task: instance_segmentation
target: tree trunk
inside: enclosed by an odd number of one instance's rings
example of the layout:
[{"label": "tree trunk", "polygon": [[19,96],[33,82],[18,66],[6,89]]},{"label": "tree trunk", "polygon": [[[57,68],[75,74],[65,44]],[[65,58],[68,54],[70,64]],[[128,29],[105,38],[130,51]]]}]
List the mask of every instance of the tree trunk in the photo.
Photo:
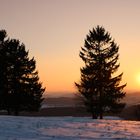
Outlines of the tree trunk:
[{"label": "tree trunk", "polygon": [[100,115],[100,119],[103,119],[103,113],[101,111]]},{"label": "tree trunk", "polygon": [[96,116],[93,112],[92,114],[92,119],[97,119],[97,114]]},{"label": "tree trunk", "polygon": [[15,117],[16,116],[19,116],[19,109],[17,107],[14,112]]},{"label": "tree trunk", "polygon": [[7,114],[10,115],[11,115],[11,112],[9,108],[7,110]]},{"label": "tree trunk", "polygon": [[99,118],[102,119],[103,119],[103,88],[101,87],[102,88],[98,91],[100,91],[99,96],[100,94],[100,98],[99,101],[100,99],[99,104]]}]

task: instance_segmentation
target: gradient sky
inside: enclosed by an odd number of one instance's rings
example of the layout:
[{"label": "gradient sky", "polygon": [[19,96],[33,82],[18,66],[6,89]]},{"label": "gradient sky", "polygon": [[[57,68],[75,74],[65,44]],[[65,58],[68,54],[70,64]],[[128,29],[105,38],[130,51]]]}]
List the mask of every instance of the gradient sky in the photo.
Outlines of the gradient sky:
[{"label": "gradient sky", "polygon": [[119,61],[121,65],[118,72],[124,72],[122,81],[127,84],[126,90],[140,91],[140,0],[0,0],[0,28],[6,30],[10,38],[14,38],[18,39],[25,44],[27,50],[29,50],[30,57],[34,56],[37,62],[37,68],[39,72],[40,79],[43,83],[43,86],[46,86],[46,90],[48,93],[53,92],[75,92],[76,90],[74,85],[74,81],[79,81],[80,77],[80,67],[83,66],[83,63],[79,56],[80,47],[84,45],[84,40],[90,29],[91,29],[97,25],[102,25],[106,30],[110,32],[112,36],[120,47],[119,51],[120,55]]}]

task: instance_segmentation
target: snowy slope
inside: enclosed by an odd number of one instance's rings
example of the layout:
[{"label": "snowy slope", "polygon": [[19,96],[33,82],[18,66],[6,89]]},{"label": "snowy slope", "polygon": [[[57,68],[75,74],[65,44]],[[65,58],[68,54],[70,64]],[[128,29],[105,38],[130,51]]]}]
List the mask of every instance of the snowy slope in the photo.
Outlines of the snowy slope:
[{"label": "snowy slope", "polygon": [[[140,122],[133,121],[113,120],[92,120],[91,118],[85,117],[82,118],[78,117],[45,117],[16,117],[0,116],[0,140],[94,140],[127,140],[131,140],[135,139],[136,140],[140,139]],[[108,118],[111,119],[113,118]]]}]

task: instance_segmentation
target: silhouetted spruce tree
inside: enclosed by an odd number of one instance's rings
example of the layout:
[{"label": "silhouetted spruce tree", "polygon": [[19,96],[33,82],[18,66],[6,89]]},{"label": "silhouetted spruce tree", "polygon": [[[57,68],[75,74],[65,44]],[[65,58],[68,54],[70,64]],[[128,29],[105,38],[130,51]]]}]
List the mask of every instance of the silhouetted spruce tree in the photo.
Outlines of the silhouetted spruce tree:
[{"label": "silhouetted spruce tree", "polygon": [[[13,111],[16,116],[21,111],[38,111],[41,106],[41,103],[43,100],[42,96],[46,88],[42,88],[42,83],[39,82],[38,72],[36,70],[36,62],[33,57],[31,60],[28,55],[28,51],[25,50],[25,45],[21,44],[19,40],[11,39],[6,39],[1,42],[0,57],[1,57],[0,62],[3,68],[0,72],[0,79],[1,83],[3,82],[2,86],[0,88],[0,97],[2,101],[0,102],[1,108],[6,109],[9,113]],[[0,34],[4,34],[3,33],[3,31],[0,31]],[[1,39],[1,35],[0,36]]]},{"label": "silhouetted spruce tree", "polygon": [[8,91],[8,87],[7,80],[8,80],[7,77],[7,61],[5,55],[6,57],[6,50],[5,43],[5,39],[7,36],[6,32],[5,30],[1,30],[0,33],[0,109],[7,109],[9,113],[9,111],[8,108],[6,104],[7,100],[8,100],[7,95],[8,97],[8,93],[7,89]]},{"label": "silhouetted spruce tree", "polygon": [[126,85],[127,84],[121,85],[120,86],[120,82],[122,77],[122,73],[117,76],[112,77],[114,73],[118,70],[119,66],[117,62],[119,57],[118,51],[119,47],[114,41],[108,32],[106,32],[104,28],[102,26],[98,26],[91,31],[90,31],[85,40],[85,42],[84,47],[81,47],[80,56],[86,65],[80,69],[81,71],[81,79],[79,83],[75,83],[76,87],[77,87],[79,92],[84,98],[85,104],[87,107],[88,111],[92,113],[92,117],[95,119],[98,117],[103,118],[103,114],[108,111],[118,111],[122,108],[123,108],[125,104],[120,102],[120,99],[124,97],[126,95],[123,91],[123,89]]}]

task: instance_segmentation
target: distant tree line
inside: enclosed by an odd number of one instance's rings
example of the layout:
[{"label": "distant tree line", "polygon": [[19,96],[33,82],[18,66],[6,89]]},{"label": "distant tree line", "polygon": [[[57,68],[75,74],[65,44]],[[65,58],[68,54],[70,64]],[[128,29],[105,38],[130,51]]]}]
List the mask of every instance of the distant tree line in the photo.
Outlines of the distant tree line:
[{"label": "distant tree line", "polygon": [[38,72],[36,69],[36,62],[34,58],[34,57],[30,59],[28,55],[29,52],[25,50],[25,45],[21,43],[20,42],[19,40],[7,38],[7,34],[5,30],[0,30],[0,110],[7,110],[8,114],[15,113],[13,114],[18,115],[20,111],[38,111],[41,106],[41,104],[43,100],[42,96],[45,90],[46,89],[42,87],[42,83],[40,82],[39,81]]}]

